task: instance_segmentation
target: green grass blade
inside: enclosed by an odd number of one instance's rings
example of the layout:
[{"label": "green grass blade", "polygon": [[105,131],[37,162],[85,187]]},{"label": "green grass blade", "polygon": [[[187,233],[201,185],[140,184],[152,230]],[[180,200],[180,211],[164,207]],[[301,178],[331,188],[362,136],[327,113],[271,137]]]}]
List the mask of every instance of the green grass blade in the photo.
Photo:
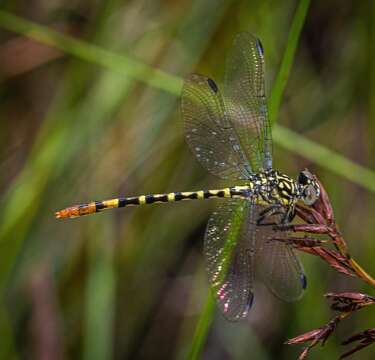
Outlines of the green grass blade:
[{"label": "green grass blade", "polygon": [[88,279],[85,292],[85,314],[84,329],[85,333],[84,344],[84,359],[90,360],[113,359],[112,347],[114,322],[116,277],[115,273],[113,255],[113,245],[109,243],[108,239],[111,239],[110,230],[114,225],[109,223],[104,230],[96,222],[89,228],[89,237],[94,240],[88,244],[90,257]]},{"label": "green grass blade", "polygon": [[182,80],[174,75],[169,74],[123,55],[119,55],[113,52],[106,50],[101,47],[80,40],[53,30],[45,26],[37,24],[4,11],[0,10],[0,26],[8,30],[28,37],[43,44],[56,48],[66,53],[91,63],[99,65],[116,72],[147,83],[152,86],[174,94],[179,94],[182,84]]},{"label": "green grass blade", "polygon": [[301,0],[298,5],[288,36],[285,50],[281,65],[270,95],[269,106],[269,113],[271,126],[275,123],[278,115],[283,94],[287,83],[292,66],[300,35],[307,13],[310,4],[310,0]]},{"label": "green grass blade", "polygon": [[207,297],[198,322],[195,331],[190,350],[188,357],[190,359],[198,359],[200,355],[206,340],[211,324],[212,323],[216,305],[215,300],[211,293]]},{"label": "green grass blade", "polygon": [[277,124],[275,124],[273,128],[273,138],[277,143],[287,149],[316,163],[349,180],[362,186],[370,191],[375,192],[375,175],[374,171],[360,165],[321,145],[306,138],[287,128]]}]

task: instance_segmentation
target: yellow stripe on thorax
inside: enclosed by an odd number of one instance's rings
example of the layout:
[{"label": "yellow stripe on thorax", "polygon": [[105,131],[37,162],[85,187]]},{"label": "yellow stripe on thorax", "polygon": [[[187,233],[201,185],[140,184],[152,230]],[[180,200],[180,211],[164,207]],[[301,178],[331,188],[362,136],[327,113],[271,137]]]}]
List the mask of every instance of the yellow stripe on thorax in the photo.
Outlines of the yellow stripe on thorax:
[{"label": "yellow stripe on thorax", "polygon": [[257,196],[256,203],[258,205],[264,206],[268,206],[271,204],[265,201],[264,200],[263,198],[259,196],[258,198]]}]

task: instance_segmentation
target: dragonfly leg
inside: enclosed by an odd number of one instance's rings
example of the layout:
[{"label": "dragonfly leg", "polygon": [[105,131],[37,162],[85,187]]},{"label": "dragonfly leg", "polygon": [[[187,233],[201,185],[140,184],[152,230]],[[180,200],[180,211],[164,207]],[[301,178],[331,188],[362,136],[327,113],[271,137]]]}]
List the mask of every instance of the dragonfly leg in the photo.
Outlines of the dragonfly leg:
[{"label": "dragonfly leg", "polygon": [[286,222],[289,216],[288,212],[284,206],[280,204],[275,204],[268,207],[259,213],[259,216],[257,220],[257,226],[276,226],[280,224],[279,222],[271,221],[265,221],[269,218],[276,215],[282,215],[282,223]]},{"label": "dragonfly leg", "polygon": [[275,229],[285,231],[302,232],[314,234],[329,235],[331,231],[332,231],[330,227],[326,225],[314,224],[292,224],[284,223],[286,224],[280,223],[282,224],[276,224]]}]

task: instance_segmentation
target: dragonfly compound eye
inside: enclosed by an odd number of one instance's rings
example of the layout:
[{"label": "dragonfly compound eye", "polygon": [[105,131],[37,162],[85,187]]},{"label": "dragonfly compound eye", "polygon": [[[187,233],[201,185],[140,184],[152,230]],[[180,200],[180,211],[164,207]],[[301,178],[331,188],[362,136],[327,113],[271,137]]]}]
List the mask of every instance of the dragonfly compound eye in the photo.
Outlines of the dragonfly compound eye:
[{"label": "dragonfly compound eye", "polygon": [[319,196],[319,189],[314,186],[313,184],[310,184],[306,186],[303,191],[303,201],[307,206],[313,205],[318,198]]},{"label": "dragonfly compound eye", "polygon": [[319,198],[320,194],[320,188],[313,175],[312,175],[307,169],[300,172],[297,182],[299,184],[303,202],[307,205],[311,205],[315,203],[315,201]]},{"label": "dragonfly compound eye", "polygon": [[307,170],[302,170],[304,171],[301,171],[298,177],[298,183],[302,185],[306,185],[310,183],[312,180],[313,179],[313,175]]}]

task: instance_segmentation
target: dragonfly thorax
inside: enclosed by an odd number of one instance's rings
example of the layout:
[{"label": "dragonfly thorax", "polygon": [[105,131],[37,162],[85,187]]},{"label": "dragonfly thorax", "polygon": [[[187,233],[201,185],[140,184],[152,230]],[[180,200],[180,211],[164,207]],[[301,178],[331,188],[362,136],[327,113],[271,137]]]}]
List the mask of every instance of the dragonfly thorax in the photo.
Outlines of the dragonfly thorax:
[{"label": "dragonfly thorax", "polygon": [[299,198],[299,189],[296,181],[284,174],[272,169],[253,175],[249,182],[249,186],[252,190],[252,192],[258,199],[258,203],[263,203],[271,205],[276,204],[287,206],[293,206]]}]

